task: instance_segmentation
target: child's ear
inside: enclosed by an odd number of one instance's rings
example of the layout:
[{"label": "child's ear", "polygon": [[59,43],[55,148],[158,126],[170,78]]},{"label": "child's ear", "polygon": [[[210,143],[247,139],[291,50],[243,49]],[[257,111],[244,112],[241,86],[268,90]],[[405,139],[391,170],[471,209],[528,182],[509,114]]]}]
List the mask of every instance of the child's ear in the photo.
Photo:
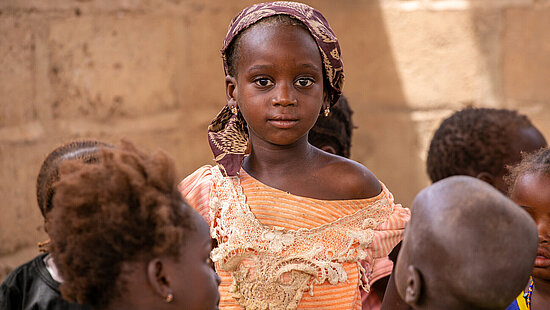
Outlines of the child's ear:
[{"label": "child's ear", "polygon": [[422,279],[420,271],[412,265],[409,265],[407,269],[407,284],[405,294],[405,302],[411,305],[417,305],[420,298],[422,287]]},{"label": "child's ear", "polygon": [[155,258],[148,262],[147,267],[147,278],[149,283],[157,295],[162,298],[169,302],[168,300],[173,298],[172,290],[170,286],[170,282],[167,273],[166,267],[161,259]]},{"label": "child's ear", "polygon": [[228,106],[236,106],[237,104],[237,93],[236,80],[233,76],[229,75],[228,74],[225,78],[225,89],[226,99]]}]

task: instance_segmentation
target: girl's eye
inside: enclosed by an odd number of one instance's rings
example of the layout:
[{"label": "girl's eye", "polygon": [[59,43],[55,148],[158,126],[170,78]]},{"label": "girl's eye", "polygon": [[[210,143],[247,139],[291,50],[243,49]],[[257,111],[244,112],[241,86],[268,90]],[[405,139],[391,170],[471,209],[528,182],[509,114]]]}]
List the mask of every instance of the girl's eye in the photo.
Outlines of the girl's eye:
[{"label": "girl's eye", "polygon": [[314,81],[312,79],[306,78],[302,78],[298,80],[297,80],[295,84],[301,87],[307,87],[312,85]]},{"label": "girl's eye", "polygon": [[260,78],[254,81],[256,85],[261,87],[265,87],[273,85],[272,81],[266,78]]}]

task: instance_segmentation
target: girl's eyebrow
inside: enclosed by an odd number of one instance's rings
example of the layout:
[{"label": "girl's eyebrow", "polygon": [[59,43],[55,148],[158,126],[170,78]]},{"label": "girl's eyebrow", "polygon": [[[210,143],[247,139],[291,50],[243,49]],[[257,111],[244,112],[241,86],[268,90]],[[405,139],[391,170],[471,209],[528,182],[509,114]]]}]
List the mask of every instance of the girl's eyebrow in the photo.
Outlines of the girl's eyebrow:
[{"label": "girl's eyebrow", "polygon": [[253,65],[253,66],[249,68],[248,72],[251,72],[256,70],[260,70],[274,67],[271,65]]},{"label": "girl's eyebrow", "polygon": [[521,208],[528,209],[534,209],[532,207],[528,206],[520,205]]},{"label": "girl's eyebrow", "polygon": [[[248,73],[252,72],[256,70],[262,70],[269,69],[274,67],[273,65],[265,64],[266,65],[260,64],[259,65],[255,65],[251,66],[248,70]],[[310,63],[302,63],[304,64],[300,64],[299,66],[306,69],[311,69],[317,71],[321,71],[321,68],[318,66],[314,64]]]}]

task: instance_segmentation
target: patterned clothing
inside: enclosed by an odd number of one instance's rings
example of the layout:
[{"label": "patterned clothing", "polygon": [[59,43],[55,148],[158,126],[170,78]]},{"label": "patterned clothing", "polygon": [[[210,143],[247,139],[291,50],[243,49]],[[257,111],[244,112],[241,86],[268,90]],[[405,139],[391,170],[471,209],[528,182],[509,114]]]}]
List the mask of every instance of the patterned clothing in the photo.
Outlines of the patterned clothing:
[{"label": "patterned clothing", "polygon": [[523,290],[517,297],[506,309],[507,310],[528,310],[529,308],[527,305],[526,300],[524,296],[525,294]]},{"label": "patterned clothing", "polygon": [[362,280],[360,260],[372,263],[376,258],[385,257],[402,238],[404,227],[410,216],[409,210],[393,203],[393,195],[383,186],[382,193],[369,199],[347,200],[322,200],[297,196],[270,187],[253,178],[241,169],[238,177],[224,177],[217,167],[203,166],[179,184],[179,188],[185,198],[210,224],[212,237],[218,240],[219,246],[213,251],[212,256],[222,281],[220,288],[221,299],[220,309],[240,309],[241,305],[249,309],[257,309],[268,304],[271,309],[313,308],[318,309],[361,309],[361,295],[359,290]]}]

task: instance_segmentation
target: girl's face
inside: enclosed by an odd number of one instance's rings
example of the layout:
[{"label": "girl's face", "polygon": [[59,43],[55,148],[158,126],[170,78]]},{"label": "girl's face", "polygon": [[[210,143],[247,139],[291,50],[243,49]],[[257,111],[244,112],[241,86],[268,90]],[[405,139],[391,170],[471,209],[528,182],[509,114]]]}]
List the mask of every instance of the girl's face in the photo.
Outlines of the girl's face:
[{"label": "girl's face", "polygon": [[251,142],[256,143],[261,140],[273,145],[290,145],[301,139],[307,140],[307,133],[312,128],[320,113],[323,103],[323,69],[320,52],[314,40],[308,31],[298,26],[286,25],[257,25],[242,34],[238,51],[236,77],[227,76],[226,81],[226,92],[229,104],[237,104],[248,125]]},{"label": "girl's face", "polygon": [[537,225],[539,237],[539,247],[532,275],[537,278],[550,280],[550,176],[533,173],[528,173],[519,177],[514,185],[511,195],[512,200],[525,209],[532,217],[535,221]]}]

